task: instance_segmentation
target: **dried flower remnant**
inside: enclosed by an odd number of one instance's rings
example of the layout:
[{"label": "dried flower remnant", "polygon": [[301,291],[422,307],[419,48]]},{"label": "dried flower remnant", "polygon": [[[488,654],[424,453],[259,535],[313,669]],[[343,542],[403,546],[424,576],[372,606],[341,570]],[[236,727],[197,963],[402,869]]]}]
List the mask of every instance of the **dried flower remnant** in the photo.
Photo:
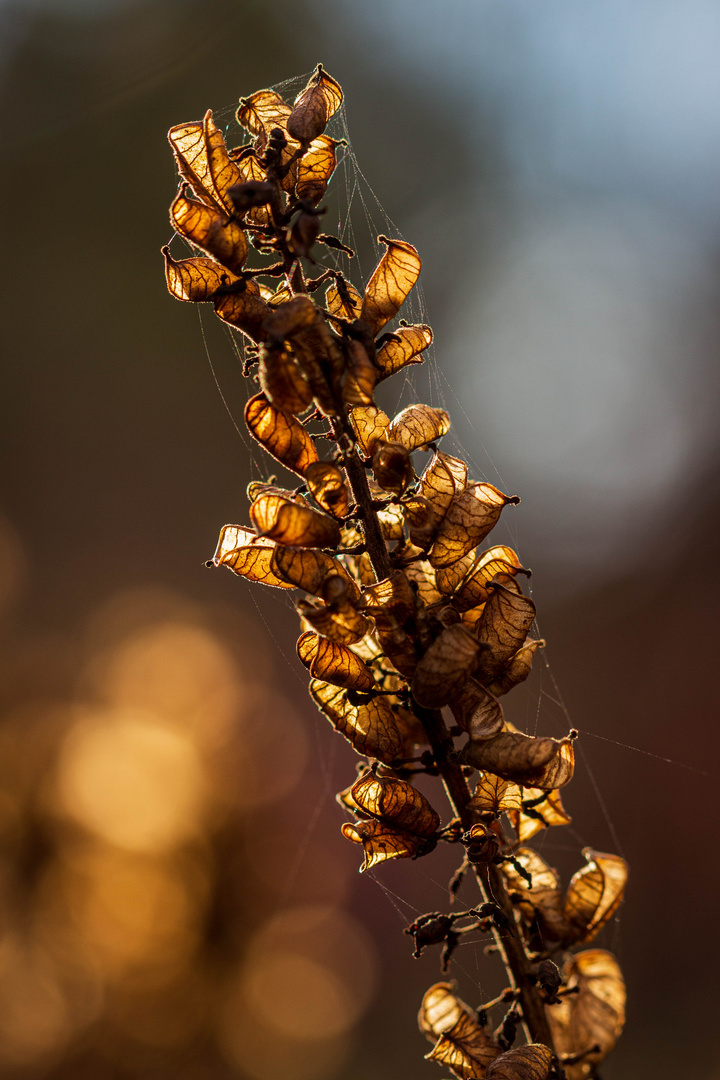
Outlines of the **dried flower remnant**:
[{"label": "dried flower remnant", "polygon": [[[434,336],[429,325],[396,320],[419,278],[422,260],[406,240],[379,235],[377,265],[365,285],[351,283],[326,252],[354,255],[338,236],[320,232],[321,202],[336,166],[338,141],[325,130],[344,100],[339,84],[320,65],[292,103],[270,89],[242,98],[238,109],[239,145],[229,149],[209,111],[201,121],[174,126],[168,135],[178,168],[179,188],[170,210],[170,222],[191,248],[191,256],[179,259],[163,248],[168,291],[182,302],[208,302],[245,344],[245,373],[257,381],[244,412],[249,435],[291,479],[250,485],[249,525],[225,525],[212,562],[247,580],[298,592],[294,605],[301,621],[297,653],[310,675],[310,695],[322,714],[365,761],[358,779],[337,797],[352,819],[342,826],[343,836],[363,849],[362,871],[389,860],[426,858],[440,842],[460,845],[462,864],[450,888],[455,893],[466,870],[474,875],[479,902],[467,911],[423,914],[410,926],[416,956],[443,944],[442,971],[467,933],[492,934],[510,985],[498,998],[473,1010],[463,1003],[450,983],[437,983],[424,995],[419,1029],[434,1043],[430,1056],[463,1080],[545,1080],[550,1077],[584,1080],[618,1039],[624,1019],[624,988],[617,962],[601,949],[570,956],[561,970],[552,957],[594,938],[621,904],[628,869],[620,857],[585,851],[587,863],[563,890],[557,874],[527,843],[535,834],[571,821],[558,791],[573,779],[575,731],[563,739],[515,731],[498,700],[527,678],[542,641],[528,637],[536,612],[520,581],[530,573],[505,543],[480,548],[516,497],[470,475],[467,464],[438,445],[451,428],[448,412],[424,402],[412,403],[392,418],[376,402],[377,385],[423,361]],[[440,778],[450,805],[442,812],[440,784],[428,798],[413,783],[419,772]],[[487,1017],[502,1005],[505,1012],[494,1035]],[[424,469],[415,455],[433,451]]]}]

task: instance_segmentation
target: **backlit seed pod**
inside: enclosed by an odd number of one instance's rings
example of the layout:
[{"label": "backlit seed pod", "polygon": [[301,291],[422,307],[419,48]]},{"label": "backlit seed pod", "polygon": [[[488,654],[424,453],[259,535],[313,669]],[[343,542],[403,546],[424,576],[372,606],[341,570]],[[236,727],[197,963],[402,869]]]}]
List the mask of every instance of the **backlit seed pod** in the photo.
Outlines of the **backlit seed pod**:
[{"label": "backlit seed pod", "polygon": [[168,135],[181,177],[189,183],[198,197],[224,213],[234,211],[228,196],[228,189],[239,182],[241,178],[237,167],[229,157],[222,132],[214,124],[212,112],[207,110],[203,122],[178,125],[170,129]]},{"label": "backlit seed pod", "polygon": [[452,565],[483,541],[496,524],[505,505],[519,502],[518,496],[506,496],[490,483],[475,483],[453,499],[439,528],[430,556],[431,564],[437,568]]},{"label": "backlit seed pod", "polygon": [[527,933],[531,927],[536,927],[545,948],[564,941],[568,933],[568,926],[562,910],[562,895],[559,878],[556,871],[547,864],[537,852],[530,848],[520,847],[514,853],[515,860],[530,878],[531,885],[527,877],[522,875],[513,861],[502,863],[502,873],[506,881],[508,890],[513,896],[513,901],[523,919]]},{"label": "backlit seed pod", "polygon": [[453,606],[460,611],[465,611],[485,603],[489,595],[488,585],[495,579],[500,579],[504,585],[508,577],[523,574],[529,576],[530,572],[523,568],[515,552],[505,545],[497,545],[484,552],[474,563],[453,597]]},{"label": "backlit seed pod", "polygon": [[443,410],[433,408],[427,405],[418,404],[410,406],[397,415],[391,423],[388,429],[388,439],[398,442],[409,451],[419,449],[436,440],[446,433],[450,427],[449,415]]},{"label": "backlit seed pod", "polygon": [[342,400],[349,406],[367,406],[373,404],[373,395],[377,374],[376,369],[362,344],[356,340],[348,340],[345,345],[347,364],[342,387]]},{"label": "backlit seed pod", "polygon": [[171,295],[180,301],[202,302],[211,300],[217,289],[238,280],[236,276],[213,259],[206,257],[191,258],[177,261],[170,255],[169,249],[166,245],[162,250],[165,261],[166,283]]},{"label": "backlit seed pod", "polygon": [[370,771],[358,779],[352,789],[352,797],[357,807],[365,814],[376,819],[386,825],[424,837],[432,837],[440,828],[440,818],[424,795],[405,780],[375,771]]},{"label": "backlit seed pod", "polygon": [[310,685],[310,693],[316,704],[337,731],[345,737],[359,754],[390,764],[402,758],[405,746],[403,734],[396,722],[391,700],[386,696],[373,696],[363,703],[356,705],[351,704],[348,699],[348,691],[314,678]]},{"label": "backlit seed pod", "polygon": [[403,241],[392,240],[380,234],[378,241],[387,247],[366,288],[360,318],[370,326],[374,336],[391,319],[395,316],[418,279],[422,265],[417,250],[411,245]]},{"label": "backlit seed pod", "polygon": [[491,682],[524,643],[529,629],[535,617],[535,605],[528,597],[497,583],[489,583],[488,588],[489,596],[476,629],[478,639],[489,647],[481,658],[477,677],[485,685]]},{"label": "backlit seed pod", "polygon": [[626,994],[623,977],[616,959],[607,951],[594,949],[578,953],[567,961],[563,969],[563,981],[571,993],[563,997],[557,1006],[546,1006],[546,1013],[557,1052],[561,1057],[576,1058],[575,1062],[563,1065],[567,1080],[584,1080],[595,1074],[597,1066],[614,1047],[624,1027]]},{"label": "backlit seed pod", "polygon": [[521,808],[524,789],[520,786],[488,772],[484,772],[480,774],[476,789],[470,803],[470,807],[476,812],[488,812],[496,816],[503,812],[517,812]]},{"label": "backlit seed pod", "polygon": [[273,552],[272,570],[281,580],[292,587],[299,588],[313,595],[320,595],[329,577],[339,575],[345,580],[349,591],[349,599],[353,602],[359,598],[359,590],[341,563],[328,554],[317,550],[275,545]]},{"label": "backlit seed pod", "polygon": [[322,509],[339,519],[344,517],[349,511],[349,494],[342,470],[336,465],[330,462],[317,462],[309,465],[305,472],[305,479],[309,490],[315,500]]},{"label": "backlit seed pod", "polygon": [[434,709],[443,707],[458,693],[477,665],[481,646],[464,627],[457,625],[443,630],[422,657],[413,675],[412,690],[415,699],[426,708]]},{"label": "backlit seed pod", "polygon": [[297,200],[307,200],[316,205],[324,194],[337,163],[336,150],[337,142],[325,135],[321,135],[312,141],[305,152],[297,163],[295,193]]},{"label": "backlit seed pod", "polygon": [[264,536],[286,546],[295,546],[307,548],[335,548],[340,540],[340,531],[337,522],[326,515],[314,510],[301,499],[290,499],[280,495],[268,493],[262,495],[253,502],[250,508],[250,518],[259,535]]},{"label": "backlit seed pod", "polygon": [[420,495],[410,495],[403,498],[402,503],[402,511],[406,522],[411,543],[423,552],[429,548],[431,544],[438,525],[438,518],[432,506]]},{"label": "backlit seed pod", "polygon": [[[274,191],[274,186],[268,182],[266,173],[252,148],[245,147],[229,153],[231,158],[237,166],[241,179],[241,187],[252,185],[255,190],[255,197],[251,198],[249,189],[246,198],[254,204],[242,211],[243,224],[263,227],[270,226],[272,220],[271,213],[268,203],[268,198]],[[232,199],[235,188],[230,188],[227,196]],[[235,214],[242,213],[235,203]],[[241,203],[243,198],[240,194]]]},{"label": "backlit seed pod", "polygon": [[248,401],[245,410],[245,422],[252,437],[258,441],[268,453],[288,469],[302,476],[309,465],[318,459],[315,446],[310,436],[298,421],[272,405],[264,394],[260,393]]},{"label": "backlit seed pod", "polygon": [[270,182],[259,179],[241,180],[229,188],[227,192],[227,196],[236,215],[242,215],[250,210],[268,205],[272,200],[275,189]]},{"label": "backlit seed pod", "polygon": [[415,476],[411,458],[409,452],[399,443],[380,440],[374,446],[371,463],[373,475],[377,483],[383,490],[392,492],[397,495],[401,495],[413,480]]},{"label": "backlit seed pod", "polygon": [[438,588],[445,596],[451,597],[472,567],[475,559],[475,553],[473,549],[456,562],[448,566],[438,567],[435,571],[436,580]]},{"label": "backlit seed pod", "polygon": [[[348,598],[343,602],[328,604],[309,601],[300,601],[295,605],[299,615],[316,631],[332,641],[347,645],[352,645],[360,641],[367,633],[370,627],[369,621],[356,610]],[[349,593],[343,581],[346,597]]]},{"label": "backlit seed pod", "polygon": [[424,358],[421,354],[432,344],[433,338],[432,328],[424,324],[419,324],[399,327],[377,351],[376,364],[380,372],[378,382],[398,372],[408,365],[422,363]]},{"label": "backlit seed pod", "polygon": [[294,107],[287,121],[287,130],[292,137],[305,146],[324,132],[327,123],[341,105],[343,98],[341,87],[319,64],[314,74],[306,86],[295,99]]},{"label": "backlit seed pod", "polygon": [[241,274],[246,260],[248,248],[246,236],[240,224],[229,217],[226,213],[204,203],[189,199],[181,193],[174,200],[170,209],[170,221],[173,228],[192,244],[206,252],[234,274]]},{"label": "backlit seed pod", "polygon": [[484,1077],[486,1068],[501,1052],[501,1047],[478,1021],[477,1013],[458,998],[451,984],[439,983],[431,987],[424,996],[418,1018],[418,1024],[422,1033],[436,1045],[426,1057],[450,1068],[460,1080]]},{"label": "backlit seed pod", "polygon": [[371,457],[379,441],[385,439],[390,423],[389,417],[378,407],[374,405],[369,405],[351,408],[349,414],[360,451],[366,457]]},{"label": "backlit seed pod", "polygon": [[280,94],[276,90],[265,89],[256,92],[248,97],[241,99],[236,115],[238,123],[255,137],[264,137],[275,127],[284,127],[292,111],[291,107],[284,102]]},{"label": "backlit seed pod", "polygon": [[314,632],[303,633],[297,643],[297,652],[301,661],[310,672],[313,678],[357,692],[368,693],[375,688],[375,681],[368,666],[345,645],[327,639]]},{"label": "backlit seed pod", "polygon": [[524,843],[545,828],[569,824],[572,820],[565,810],[559,790],[545,791],[539,788],[526,787],[522,788],[522,802],[508,815],[514,829],[519,843]]},{"label": "backlit seed pod", "polygon": [[288,232],[288,243],[294,254],[304,258],[309,256],[320,232],[320,220],[317,214],[302,212],[298,214]]},{"label": "backlit seed pod", "polygon": [[542,638],[538,640],[528,640],[510,659],[499,673],[495,675],[492,681],[487,684],[487,689],[496,696],[501,696],[527,678],[531,671],[533,655],[540,649],[544,647],[545,642]]},{"label": "backlit seed pod", "polygon": [[274,342],[271,346],[260,350],[258,372],[260,385],[265,395],[274,407],[291,414],[300,414],[305,411],[313,400],[312,391],[300,371],[290,350]]},{"label": "backlit seed pod", "polygon": [[373,819],[365,819],[350,823],[346,823],[340,828],[344,837],[363,846],[364,859],[359,871],[364,872],[385,861],[400,858],[414,859],[430,853],[436,845],[437,841],[435,837],[428,837],[400,830]]},{"label": "backlit seed pod", "polygon": [[355,287],[342,277],[338,277],[334,283],[330,285],[326,291],[326,306],[329,314],[352,321],[359,318],[362,305],[362,297]]},{"label": "backlit seed pod", "polygon": [[290,340],[302,330],[314,324],[317,316],[317,309],[310,298],[304,295],[293,297],[282,303],[276,304],[266,320],[266,329],[270,338],[277,341]]},{"label": "backlit seed pod", "polygon": [[575,941],[589,942],[616,912],[622,902],[628,874],[626,861],[618,856],[600,853],[587,848],[582,852],[589,864],[574,875],[568,886],[563,911]]},{"label": "backlit seed pod", "polygon": [[249,580],[280,588],[291,588],[292,586],[276,573],[273,567],[273,558],[276,547],[272,541],[259,537],[251,531],[240,526],[226,525],[222,529],[216,550],[212,561],[215,566],[226,566],[239,576]]},{"label": "backlit seed pod", "polygon": [[549,1077],[554,1055],[549,1047],[538,1043],[518,1047],[502,1054],[490,1063],[485,1074],[486,1080],[545,1080]]},{"label": "backlit seed pod", "polygon": [[473,678],[468,678],[458,690],[449,699],[450,707],[457,724],[470,735],[471,740],[481,740],[492,738],[502,731],[505,723],[502,707],[495,697]]},{"label": "backlit seed pod", "polygon": [[519,784],[550,790],[563,786],[571,780],[574,769],[574,757],[571,739],[557,740],[551,738],[533,737],[516,732],[504,731],[490,739],[470,740],[459,754],[463,763],[482,770],[486,770]]},{"label": "backlit seed pod", "polygon": [[226,292],[218,291],[214,298],[215,312],[221,320],[244,333],[252,341],[259,344],[265,340],[266,332],[263,325],[270,309],[259,293],[259,288],[253,280],[247,279],[243,290],[230,289]]}]

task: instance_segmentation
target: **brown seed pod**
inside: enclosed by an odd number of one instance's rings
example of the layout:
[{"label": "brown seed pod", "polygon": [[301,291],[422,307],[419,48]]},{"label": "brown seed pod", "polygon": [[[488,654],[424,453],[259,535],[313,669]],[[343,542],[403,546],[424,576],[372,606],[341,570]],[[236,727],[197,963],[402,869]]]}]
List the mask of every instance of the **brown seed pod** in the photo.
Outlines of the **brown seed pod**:
[{"label": "brown seed pod", "polygon": [[248,248],[246,236],[240,224],[229,217],[227,213],[205,203],[189,199],[181,193],[174,200],[170,209],[170,220],[172,227],[196,247],[202,249],[235,275],[241,274],[247,257]]},{"label": "brown seed pod", "polygon": [[217,547],[212,561],[215,566],[226,566],[239,576],[249,580],[280,588],[289,588],[293,586],[276,573],[273,564],[275,545],[272,541],[259,537],[248,529],[234,525],[225,525],[221,531]]},{"label": "brown seed pod", "polygon": [[377,352],[376,363],[379,373],[378,382],[398,372],[408,365],[422,363],[424,358],[422,354],[433,341],[432,329],[424,324],[401,326],[396,330]]},{"label": "brown seed pod", "polygon": [[550,1075],[550,1071],[553,1060],[553,1054],[550,1048],[542,1044],[529,1044],[508,1051],[500,1055],[489,1064],[485,1074],[486,1080],[546,1080]]},{"label": "brown seed pod", "polygon": [[297,648],[299,658],[314,678],[351,690],[364,693],[372,691],[376,685],[371,671],[364,662],[343,644],[329,640],[313,632],[306,632],[298,639]]},{"label": "brown seed pod", "polygon": [[323,196],[336,166],[337,160],[336,150],[337,142],[324,134],[312,140],[297,164],[297,172],[295,190],[297,200],[307,200],[316,205]]},{"label": "brown seed pod", "polygon": [[572,1062],[562,1064],[568,1080],[584,1080],[594,1074],[597,1066],[613,1048],[624,1027],[626,993],[622,974],[615,958],[607,951],[594,949],[581,952],[570,958],[563,968],[563,981],[572,993],[563,997],[559,1005],[546,1007],[546,1012],[556,1049],[561,1058],[569,1058]]},{"label": "brown seed pod", "polygon": [[316,502],[328,513],[339,519],[344,517],[349,511],[349,494],[342,470],[336,465],[332,463],[319,461],[309,465],[305,472],[305,478],[308,488]]},{"label": "brown seed pod", "polygon": [[426,1057],[450,1068],[460,1080],[471,1080],[485,1075],[485,1068],[500,1054],[501,1049],[486,1029],[479,1024],[476,1012],[458,998],[451,983],[438,983],[429,989],[424,996],[418,1019],[420,1031],[436,1045]]},{"label": "brown seed pod", "polygon": [[340,530],[336,521],[326,515],[314,510],[300,498],[294,499],[272,493],[267,493],[259,496],[250,506],[250,516],[253,524],[260,536],[264,536],[286,546],[296,546],[306,548],[335,548],[340,541]]},{"label": "brown seed pod", "polygon": [[369,325],[374,336],[391,319],[396,315],[419,276],[422,264],[417,251],[413,246],[403,241],[392,240],[380,234],[378,241],[387,247],[366,288],[360,318]]},{"label": "brown seed pod", "polygon": [[400,443],[409,451],[419,449],[436,440],[446,433],[450,427],[449,415],[443,410],[436,409],[426,405],[419,404],[410,406],[397,415],[391,423],[388,429],[388,439]]},{"label": "brown seed pod", "polygon": [[343,97],[340,85],[324,71],[323,66],[319,63],[314,74],[306,86],[295,99],[294,107],[287,121],[287,129],[292,138],[304,145],[309,144],[323,133],[328,120],[335,113],[342,103]]},{"label": "brown seed pod", "polygon": [[505,505],[519,502],[518,496],[506,496],[490,483],[476,483],[454,497],[439,528],[430,556],[431,565],[439,568],[448,566],[456,562],[480,543],[495,526]]},{"label": "brown seed pod", "polygon": [[412,483],[415,475],[410,454],[400,443],[378,440],[374,445],[371,463],[373,475],[380,487],[397,495],[401,495],[410,483]]},{"label": "brown seed pod", "polygon": [[348,691],[315,679],[310,683],[310,693],[316,704],[340,734],[348,740],[359,754],[390,764],[402,758],[405,745],[403,733],[396,721],[391,699],[386,695],[373,696],[361,704],[353,705],[348,701]]},{"label": "brown seed pod", "polygon": [[260,350],[258,372],[260,385],[266,397],[274,407],[287,413],[299,414],[305,411],[313,400],[312,390],[300,371],[290,350],[282,344],[274,343]]},{"label": "brown seed pod", "polygon": [[212,112],[207,110],[203,122],[178,125],[170,129],[168,135],[181,177],[189,184],[200,199],[223,213],[233,212],[233,205],[228,196],[228,189],[240,181],[241,176],[237,166],[229,157],[222,134],[213,121]]},{"label": "brown seed pod", "polygon": [[443,707],[458,693],[477,665],[481,644],[460,624],[443,630],[424,654],[417,665],[412,682],[412,691],[416,700],[426,708],[434,709]]},{"label": "brown seed pod", "polygon": [[177,261],[170,255],[169,249],[166,245],[162,250],[165,261],[166,282],[168,290],[173,297],[181,301],[202,302],[211,300],[217,289],[238,280],[236,276],[213,259],[206,257],[191,258]]},{"label": "brown seed pod", "polygon": [[245,410],[245,421],[251,435],[263,446],[266,451],[288,469],[302,476],[309,465],[318,460],[316,448],[311,438],[299,422],[271,404],[264,393],[260,393],[248,401]]}]

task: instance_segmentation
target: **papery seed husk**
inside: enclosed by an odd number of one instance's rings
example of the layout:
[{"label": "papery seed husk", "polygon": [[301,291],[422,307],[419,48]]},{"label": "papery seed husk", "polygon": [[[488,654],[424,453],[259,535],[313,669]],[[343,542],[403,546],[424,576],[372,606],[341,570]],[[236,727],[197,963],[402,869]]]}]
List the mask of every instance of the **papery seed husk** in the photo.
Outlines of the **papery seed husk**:
[{"label": "papery seed husk", "polygon": [[415,699],[426,708],[435,709],[446,705],[461,688],[476,666],[481,647],[477,641],[464,627],[457,625],[443,630],[422,657],[418,664],[413,677],[412,690]]}]

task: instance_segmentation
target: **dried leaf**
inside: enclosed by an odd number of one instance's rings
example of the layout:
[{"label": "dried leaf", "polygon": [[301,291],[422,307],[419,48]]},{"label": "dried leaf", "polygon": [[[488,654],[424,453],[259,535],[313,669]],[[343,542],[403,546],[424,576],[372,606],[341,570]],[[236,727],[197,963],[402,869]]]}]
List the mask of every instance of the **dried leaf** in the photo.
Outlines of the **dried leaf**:
[{"label": "dried leaf", "polygon": [[389,417],[378,407],[373,405],[350,408],[349,416],[361,453],[366,457],[371,457],[378,441],[385,439],[390,423]]},{"label": "dried leaf", "polygon": [[316,502],[328,513],[339,519],[344,517],[348,513],[349,507],[349,494],[342,471],[338,466],[332,463],[319,461],[309,465],[305,472],[305,478],[308,488]]},{"label": "dried leaf", "polygon": [[345,645],[331,641],[313,632],[303,633],[297,643],[297,650],[300,660],[310,671],[313,677],[336,686],[364,693],[372,691],[375,687],[375,681],[369,668]]},{"label": "dried leaf", "polygon": [[313,678],[310,687],[310,693],[318,707],[326,716],[338,732],[348,740],[359,754],[390,764],[403,757],[404,747],[403,736],[396,723],[391,701],[385,696],[373,696],[364,703],[355,706],[349,703],[346,690]]},{"label": "dried leaf", "polygon": [[341,828],[342,833],[347,839],[363,845],[364,860],[360,870],[364,872],[385,861],[400,858],[416,858],[428,853],[435,845],[435,839],[394,829],[376,820],[371,819],[357,821],[353,823],[345,823]]},{"label": "dried leaf", "polygon": [[537,650],[545,646],[543,638],[538,640],[528,640],[510,659],[501,671],[488,683],[487,688],[496,696],[501,696],[527,678],[531,671],[533,656]]},{"label": "dried leaf", "polygon": [[506,578],[520,573],[525,574],[530,573],[523,568],[515,552],[505,545],[497,545],[487,550],[478,558],[453,598],[453,606],[460,611],[465,611],[485,603],[489,595],[488,585],[496,578],[500,578],[502,583],[506,584]]},{"label": "dried leaf", "polygon": [[230,325],[240,330],[254,342],[260,343],[266,339],[266,332],[263,325],[270,309],[259,294],[259,289],[254,281],[247,280],[245,290],[217,294],[214,299],[215,311],[219,318]]},{"label": "dried leaf", "polygon": [[569,824],[572,820],[565,810],[558,790],[544,791],[538,788],[524,787],[522,791],[522,804],[509,815],[511,823],[516,833],[518,842],[524,843],[545,828]]},{"label": "dried leaf", "polygon": [[341,277],[328,287],[326,291],[326,306],[329,314],[352,321],[359,318],[362,306],[362,296],[352,284]]},{"label": "dried leaf", "polygon": [[292,110],[290,106],[285,103],[280,94],[273,90],[263,89],[241,100],[236,114],[237,122],[255,137],[264,136],[274,127],[284,128]]},{"label": "dried leaf", "polygon": [[342,390],[342,399],[349,406],[370,406],[373,402],[373,395],[377,374],[375,367],[362,344],[356,340],[348,340],[346,344],[347,365]]},{"label": "dried leaf", "polygon": [[392,827],[427,838],[435,835],[440,826],[440,818],[422,793],[402,779],[371,771],[358,779],[352,789],[353,799],[362,812]]},{"label": "dried leaf", "polygon": [[257,536],[249,530],[235,525],[225,525],[221,531],[216,551],[212,560],[215,566],[225,565],[235,573],[250,580],[281,588],[292,587],[275,572],[273,565],[275,546],[273,542]]},{"label": "dried leaf", "polygon": [[450,698],[449,704],[457,724],[470,734],[471,740],[482,740],[492,738],[503,730],[505,721],[501,705],[491,693],[474,679],[469,678],[459,691]]},{"label": "dried leaf", "polygon": [[319,65],[306,86],[295,99],[294,107],[287,121],[287,129],[291,137],[303,144],[308,144],[322,134],[328,121],[341,105],[343,98],[341,86]]},{"label": "dried leaf", "polygon": [[211,258],[202,257],[185,259],[179,261],[173,260],[167,246],[162,248],[165,264],[166,279],[168,290],[172,296],[181,301],[202,302],[211,300],[216,289],[237,280],[236,276]]},{"label": "dried leaf", "polygon": [[542,1044],[530,1044],[507,1051],[493,1060],[488,1066],[486,1074],[486,1080],[547,1080],[553,1060],[553,1054],[550,1048]]},{"label": "dried leaf", "polygon": [[227,195],[228,189],[242,179],[237,166],[229,158],[222,132],[214,124],[212,112],[208,110],[202,123],[194,123],[175,126],[167,134],[178,164],[179,172],[200,198],[213,204],[223,212],[233,212],[233,206]]},{"label": "dried leaf", "polygon": [[170,209],[170,220],[172,227],[195,246],[206,252],[234,274],[238,275],[242,273],[248,250],[247,239],[240,224],[229,217],[226,213],[204,203],[189,199],[181,193],[175,198]]},{"label": "dried leaf", "polygon": [[273,570],[285,583],[315,595],[319,595],[330,576],[339,575],[346,583],[351,601],[360,596],[357,587],[341,563],[331,556],[321,551],[276,545],[274,551]]},{"label": "dried leaf", "polygon": [[245,409],[245,421],[252,437],[258,441],[268,453],[288,469],[302,476],[309,465],[318,460],[317,452],[310,436],[298,421],[273,406],[264,394],[260,393],[249,400]]},{"label": "dried leaf", "polygon": [[567,924],[562,909],[562,896],[558,874],[532,848],[520,847],[514,853],[515,859],[531,877],[532,885],[528,884],[526,877],[520,874],[512,862],[502,863],[502,873],[506,880],[508,891],[516,896],[516,904],[526,924],[536,922],[544,947],[565,941],[567,933]]},{"label": "dried leaf", "polygon": [[412,691],[416,700],[426,708],[435,709],[446,705],[461,688],[477,665],[480,646],[476,639],[460,624],[444,629],[430,646],[418,663],[412,681]]},{"label": "dried leaf", "polygon": [[478,639],[490,647],[482,656],[478,671],[478,679],[486,685],[496,677],[524,643],[529,629],[535,617],[535,605],[529,598],[498,583],[490,583],[487,587],[489,594],[482,616],[476,628]]},{"label": "dried leaf", "polygon": [[572,778],[574,767],[574,757],[571,741],[528,736],[518,732],[504,731],[489,740],[470,740],[460,752],[462,762],[484,771],[486,770],[519,784],[549,790],[563,786]]},{"label": "dried leaf", "polygon": [[443,567],[452,565],[480,543],[494,527],[505,504],[520,502],[518,497],[505,495],[490,483],[475,483],[453,499],[440,526],[429,558],[434,567]]},{"label": "dried leaf", "polygon": [[380,235],[377,242],[385,244],[387,248],[366,287],[361,314],[361,318],[370,325],[372,331],[375,335],[387,322],[395,316],[419,277],[422,264],[417,251],[412,245]]},{"label": "dried leaf", "polygon": [[619,856],[604,854],[587,848],[582,852],[589,864],[574,875],[569,884],[565,899],[564,914],[575,935],[575,940],[589,942],[616,912],[622,901],[628,874],[627,862]]},{"label": "dried leaf", "polygon": [[429,325],[422,324],[399,327],[377,352],[376,359],[376,364],[379,371],[378,382],[396,373],[411,364],[417,364],[423,361],[422,352],[429,347],[433,340],[433,332]]},{"label": "dried leaf", "polygon": [[[557,1053],[563,1056],[584,1055],[578,1063],[563,1065],[568,1080],[583,1080],[595,1074],[596,1067],[614,1047],[624,1027],[626,994],[622,974],[614,956],[603,950],[586,950],[570,958],[563,970],[563,979],[569,989],[578,991],[563,997],[559,1005],[545,1007]],[[599,1049],[588,1052],[596,1045]]]},{"label": "dried leaf", "polygon": [[258,374],[262,390],[272,405],[286,413],[297,414],[304,412],[313,400],[312,390],[300,371],[291,352],[285,346],[274,344],[260,351]]},{"label": "dried leaf", "polygon": [[323,196],[329,181],[336,167],[337,159],[335,147],[337,142],[325,135],[321,135],[312,141],[303,155],[298,161],[295,193],[298,200],[306,199],[316,205]]},{"label": "dried leaf", "polygon": [[477,1014],[458,998],[451,984],[439,982],[429,989],[424,997],[418,1017],[419,1029],[432,1041],[438,1039],[428,1058],[445,1064],[462,1080],[481,1080],[485,1075],[487,1065],[498,1056],[501,1048],[478,1022]]},{"label": "dried leaf", "polygon": [[416,404],[408,407],[398,414],[391,423],[387,432],[387,439],[401,444],[409,451],[413,451],[422,447],[446,434],[450,427],[450,420],[446,411],[439,409],[435,409],[428,405]]},{"label": "dried leaf", "polygon": [[250,508],[250,516],[253,524],[259,534],[287,546],[297,546],[307,548],[335,548],[340,541],[340,530],[336,521],[324,514],[315,511],[300,499],[291,499],[278,494],[266,493],[255,499]]},{"label": "dried leaf", "polygon": [[520,786],[488,772],[484,772],[480,774],[478,783],[470,804],[474,811],[483,812],[488,811],[496,815],[505,812],[518,811],[522,804],[523,790]]}]

